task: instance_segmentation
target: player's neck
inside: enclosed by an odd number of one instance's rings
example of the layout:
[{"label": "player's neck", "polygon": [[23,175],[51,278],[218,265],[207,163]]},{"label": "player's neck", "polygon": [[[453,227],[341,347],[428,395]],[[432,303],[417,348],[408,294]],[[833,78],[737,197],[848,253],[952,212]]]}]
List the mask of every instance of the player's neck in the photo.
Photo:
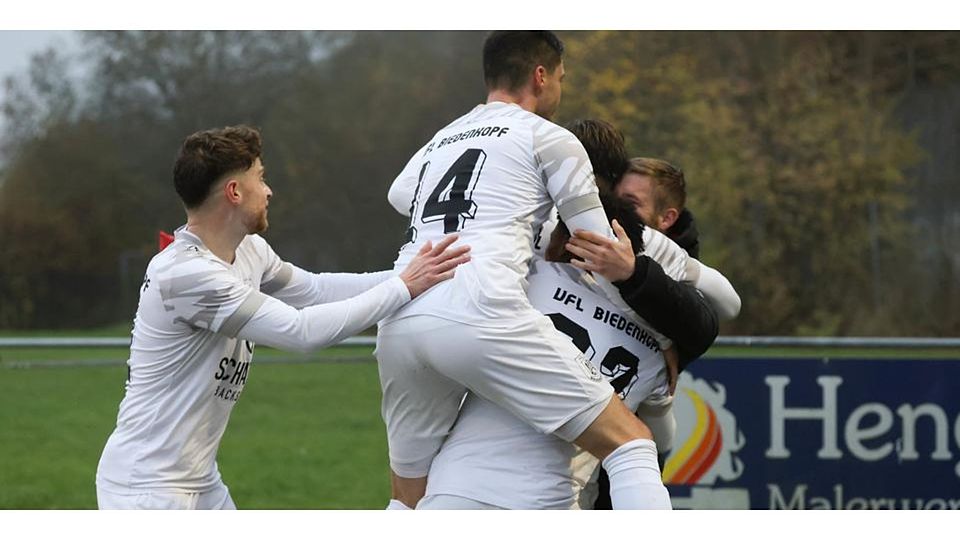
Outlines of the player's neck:
[{"label": "player's neck", "polygon": [[247,235],[241,224],[235,223],[236,217],[233,213],[210,211],[188,212],[187,230],[198,237],[203,243],[206,248],[223,261],[233,264],[237,247]]},{"label": "player's neck", "polygon": [[512,92],[501,89],[494,89],[489,92],[485,103],[500,102],[516,104],[529,112],[536,112],[537,100],[530,92]]}]

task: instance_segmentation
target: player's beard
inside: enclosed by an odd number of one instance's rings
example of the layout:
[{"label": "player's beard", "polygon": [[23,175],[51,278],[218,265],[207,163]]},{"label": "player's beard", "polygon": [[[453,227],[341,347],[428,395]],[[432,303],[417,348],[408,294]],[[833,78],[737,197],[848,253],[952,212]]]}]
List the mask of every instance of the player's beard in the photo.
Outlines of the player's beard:
[{"label": "player's beard", "polygon": [[248,232],[248,234],[259,234],[265,232],[268,227],[268,219],[267,215],[268,211],[265,207],[262,211],[246,220],[245,224]]}]

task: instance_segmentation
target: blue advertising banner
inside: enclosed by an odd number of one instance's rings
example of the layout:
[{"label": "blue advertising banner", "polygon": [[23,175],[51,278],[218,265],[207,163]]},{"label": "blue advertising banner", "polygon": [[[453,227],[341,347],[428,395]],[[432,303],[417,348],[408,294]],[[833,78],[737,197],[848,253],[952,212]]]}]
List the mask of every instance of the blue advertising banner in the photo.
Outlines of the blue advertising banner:
[{"label": "blue advertising banner", "polygon": [[663,472],[675,508],[834,509],[960,509],[960,360],[926,359],[704,359],[696,362],[681,376],[674,401],[678,432]]}]

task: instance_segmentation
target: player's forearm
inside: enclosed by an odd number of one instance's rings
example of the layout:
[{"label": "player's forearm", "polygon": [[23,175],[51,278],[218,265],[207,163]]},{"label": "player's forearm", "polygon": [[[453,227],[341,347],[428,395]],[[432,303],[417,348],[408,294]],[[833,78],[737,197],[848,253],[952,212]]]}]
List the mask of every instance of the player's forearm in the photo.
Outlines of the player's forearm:
[{"label": "player's forearm", "polygon": [[644,231],[644,245],[643,254],[648,256],[659,265],[670,278],[679,281],[692,283],[706,298],[721,320],[728,320],[737,317],[741,305],[739,296],[728,280],[718,271],[691,257],[674,242],[661,233],[648,227]]},{"label": "player's forearm", "polygon": [[237,334],[241,338],[257,343],[285,350],[308,352],[334,344],[369,327],[398,309],[410,300],[410,293],[400,277],[389,279],[367,291],[350,299],[308,307],[298,310],[273,298],[265,297],[263,304]]},{"label": "player's forearm", "polygon": [[280,290],[271,290],[264,286],[260,290],[292,306],[299,308],[348,299],[365,292],[389,279],[395,275],[393,271],[387,271],[357,274],[351,273],[312,273],[291,265],[292,273],[289,280]]},{"label": "player's forearm", "polygon": [[614,283],[625,302],[655,329],[676,343],[682,367],[703,354],[714,343],[719,331],[717,314],[692,285],[676,281],[669,276],[657,262],[642,254],[636,258],[634,274],[626,280]]},{"label": "player's forearm", "polygon": [[716,270],[698,261],[691,259],[700,267],[694,285],[700,291],[715,310],[721,320],[731,320],[739,314],[741,307],[741,299],[732,285],[726,277]]},{"label": "player's forearm", "polygon": [[557,208],[560,218],[570,231],[585,230],[601,235],[607,238],[616,239],[606,215],[601,205],[599,197],[595,192],[562,203]]}]

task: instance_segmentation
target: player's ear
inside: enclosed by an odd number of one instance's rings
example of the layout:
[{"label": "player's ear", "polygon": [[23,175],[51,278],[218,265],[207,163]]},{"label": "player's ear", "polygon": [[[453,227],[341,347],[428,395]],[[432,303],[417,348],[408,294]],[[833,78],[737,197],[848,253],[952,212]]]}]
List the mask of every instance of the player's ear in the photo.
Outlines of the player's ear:
[{"label": "player's ear", "polygon": [[535,94],[539,95],[543,88],[546,83],[546,78],[548,74],[546,68],[542,65],[538,65],[535,69],[533,75],[533,86]]},{"label": "player's ear", "polygon": [[661,227],[660,226],[660,230],[666,230],[670,228],[677,221],[680,212],[675,208],[669,208],[661,214],[659,218]]},{"label": "player's ear", "polygon": [[239,205],[241,197],[239,185],[239,181],[234,178],[228,178],[224,184],[223,188],[224,194],[228,202],[234,205]]}]

